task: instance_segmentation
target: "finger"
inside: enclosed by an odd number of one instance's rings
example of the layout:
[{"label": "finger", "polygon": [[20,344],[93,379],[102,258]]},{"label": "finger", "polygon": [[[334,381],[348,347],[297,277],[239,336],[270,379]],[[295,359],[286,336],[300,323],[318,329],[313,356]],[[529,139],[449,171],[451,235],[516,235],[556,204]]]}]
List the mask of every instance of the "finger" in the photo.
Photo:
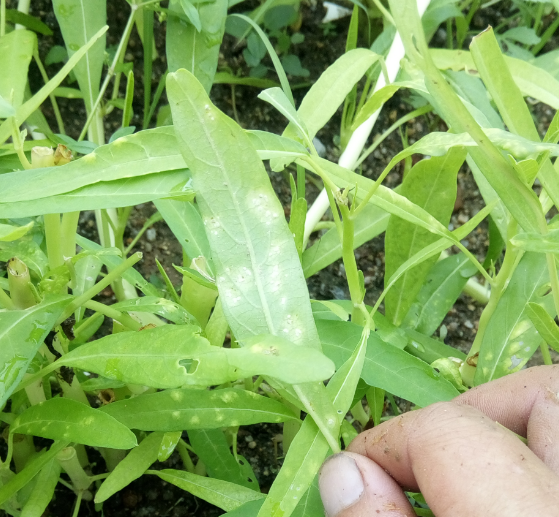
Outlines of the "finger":
[{"label": "finger", "polygon": [[450,402],[435,404],[422,410],[407,413],[360,435],[350,445],[349,450],[366,456],[388,471],[399,484],[422,492],[437,517],[453,517],[479,515],[482,508],[484,517],[525,515],[556,516],[559,499],[555,492],[559,478],[515,436],[475,408]]},{"label": "finger", "polygon": [[474,406],[494,420],[517,433],[528,438],[528,446],[540,459],[557,474],[559,474],[559,441],[556,436],[559,428],[559,365],[534,367],[474,388],[456,398],[453,402]]},{"label": "finger", "polygon": [[322,467],[319,476],[319,487],[327,517],[362,517],[372,515],[379,517],[411,517],[415,515],[409,503],[402,490],[394,480],[380,467],[376,463],[365,457],[354,453],[345,452],[330,457]]}]

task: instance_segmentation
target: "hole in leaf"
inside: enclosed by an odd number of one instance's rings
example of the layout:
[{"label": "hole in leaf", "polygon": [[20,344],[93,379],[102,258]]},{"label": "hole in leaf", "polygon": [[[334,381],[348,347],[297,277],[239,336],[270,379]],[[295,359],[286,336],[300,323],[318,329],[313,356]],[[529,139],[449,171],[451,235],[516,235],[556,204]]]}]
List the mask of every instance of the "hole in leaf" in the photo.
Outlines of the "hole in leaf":
[{"label": "hole in leaf", "polygon": [[194,374],[198,368],[199,362],[198,360],[190,359],[184,359],[179,361],[179,365],[185,368],[187,372],[187,374]]}]

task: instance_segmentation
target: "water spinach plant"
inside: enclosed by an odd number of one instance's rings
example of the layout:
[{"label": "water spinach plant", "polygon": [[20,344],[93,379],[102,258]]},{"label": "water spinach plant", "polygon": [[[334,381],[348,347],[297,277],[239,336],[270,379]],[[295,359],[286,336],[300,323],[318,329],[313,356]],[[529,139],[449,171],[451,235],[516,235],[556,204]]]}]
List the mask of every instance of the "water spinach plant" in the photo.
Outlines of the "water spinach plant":
[{"label": "water spinach plant", "polygon": [[[529,97],[559,108],[559,80],[536,64],[504,54],[491,27],[473,38],[469,51],[428,48],[429,31],[414,0],[390,0],[385,37],[397,30],[403,58],[398,78],[390,78],[387,52],[356,47],[359,10],[354,9],[346,51],[320,76],[296,109],[288,79],[267,37],[250,18],[241,17],[268,48],[280,83],[258,94],[287,120],[283,135],[242,128],[213,104],[210,95],[228,7],[219,0],[207,4],[132,2],[129,23],[103,83],[104,3],[53,2],[70,57],[57,75],[33,96],[25,90],[29,62],[36,54],[36,35],[27,29],[2,30],[0,48],[22,48],[16,62],[0,52],[0,63],[14,72],[0,83],[0,168],[0,258],[6,265],[0,284],[0,392],[6,447],[0,468],[0,506],[8,515],[41,516],[60,482],[75,493],[74,516],[85,499],[98,506],[141,476],[156,476],[238,517],[323,517],[316,477],[324,458],[348,445],[360,427],[391,417],[384,404],[396,396],[418,407],[450,399],[471,387],[520,370],[539,348],[544,362],[551,363],[549,347],[559,351],[557,254],[559,250],[559,227],[545,216],[559,203],[559,118],[556,114],[542,141],[524,98]],[[344,104],[342,136],[358,132],[399,89],[409,89],[424,100],[412,117],[434,110],[450,131],[430,133],[394,156],[375,181],[351,170],[372,151],[368,149],[350,167],[319,157],[312,139]],[[143,131],[129,128],[133,75],[128,71],[125,98],[105,98],[111,77],[123,73],[123,52],[133,24],[144,37],[145,69],[151,73],[154,10],[168,16],[167,53],[169,72],[153,96],[147,87]],[[143,229],[163,218],[183,248],[180,289],[159,263],[162,285],[148,281],[133,267],[142,257],[123,244],[124,230],[133,205],[153,201],[158,211]],[[267,495],[261,491],[251,465],[236,452],[239,427],[266,422],[283,424],[283,464]],[[49,95],[56,105],[57,88],[72,69],[89,116],[78,141],[52,131],[37,109]],[[469,293],[487,304],[468,355],[445,344],[437,329],[467,284]],[[353,249],[385,231],[385,288],[379,299],[369,301]],[[453,232],[447,228],[456,200],[457,173],[465,162],[470,167],[486,206]],[[310,300],[306,279],[341,257],[350,295],[348,300]],[[306,180],[310,174],[323,184],[333,220],[328,230],[308,248]],[[289,170],[292,199],[288,223],[263,161],[274,171]],[[467,249],[463,240],[488,218],[491,242],[483,264]],[[393,191],[382,184],[396,165],[414,154],[423,155]],[[85,238],[77,227],[80,210],[95,210],[100,244]],[[173,124],[147,129],[164,88]],[[103,117],[122,107],[122,128],[105,144]],[[118,302],[108,305],[94,298],[111,285]],[[181,457],[183,469],[161,468],[173,452]],[[76,19],[89,22],[87,32],[71,32]],[[431,515],[417,494],[417,515]],[[25,140],[34,130],[42,141]],[[425,16],[441,7],[435,2]],[[189,60],[177,50],[186,47]]]}]

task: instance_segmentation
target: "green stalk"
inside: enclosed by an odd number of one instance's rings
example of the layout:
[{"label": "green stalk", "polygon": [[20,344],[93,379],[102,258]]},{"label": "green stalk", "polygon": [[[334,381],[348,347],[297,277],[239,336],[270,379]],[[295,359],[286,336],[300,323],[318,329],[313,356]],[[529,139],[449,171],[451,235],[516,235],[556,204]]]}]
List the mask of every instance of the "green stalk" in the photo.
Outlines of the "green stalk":
[{"label": "green stalk", "polygon": [[101,88],[98,96],[94,104],[91,108],[91,111],[77,141],[82,141],[85,136],[90,125],[104,95],[111,79],[115,72],[115,69],[123,52],[125,45],[128,41],[133,25],[135,13],[138,6],[132,5],[130,14],[122,37],[112,63],[107,72],[107,74]]},{"label": "green stalk", "polygon": [[549,347],[546,342],[542,340],[540,344],[540,348],[542,355],[543,360],[545,365],[552,365],[553,363],[551,356],[550,357]]},{"label": "green stalk", "polygon": [[[59,133],[65,135],[65,128],[64,124],[55,95],[52,93],[48,96],[52,104],[59,131]],[[50,80],[41,60],[37,48],[34,48],[33,56],[38,67],[41,75],[45,84],[46,85]]]},{"label": "green stalk", "polygon": [[[523,253],[520,252],[510,244],[506,249],[502,266],[492,286],[489,302],[481,315],[477,333],[467,358],[473,358],[480,351],[485,332],[501,297]],[[461,374],[465,385],[472,386],[476,369],[475,365],[469,365],[466,359],[460,369]],[[515,235],[517,226],[516,222],[512,219],[507,234],[510,240]]]},{"label": "green stalk", "polygon": [[62,214],[62,221],[60,227],[60,233],[62,241],[62,253],[64,260],[75,256],[76,252],[76,236],[80,213],[79,211],[75,212],[70,212]]},{"label": "green stalk", "polygon": [[70,478],[74,489],[78,495],[88,489],[91,484],[91,481],[89,477],[85,472],[80,464],[74,447],[69,446],[65,448],[57,454],[56,458],[58,462]]},{"label": "green stalk", "polygon": [[354,419],[358,421],[361,425],[364,428],[369,421],[369,417],[365,411],[362,404],[360,399],[350,410]]},{"label": "green stalk", "polygon": [[43,387],[43,378],[39,378],[34,382],[25,387],[26,394],[28,398],[31,405],[36,405],[46,401],[46,399]]},{"label": "green stalk", "polygon": [[20,309],[25,309],[37,304],[30,285],[31,282],[29,270],[25,263],[15,257],[8,262],[7,270],[8,274],[8,282],[10,291],[11,299],[15,308]]},{"label": "green stalk", "polygon": [[110,285],[112,281],[118,278],[128,269],[138,262],[142,257],[142,253],[137,252],[111,271],[101,280],[81,295],[73,300],[73,302],[68,305],[63,313],[59,318],[57,324],[59,324],[65,320],[79,307],[90,300],[109,285]]},{"label": "green stalk", "polygon": [[112,318],[131,330],[135,331],[139,331],[142,326],[143,325],[132,318],[132,317],[126,314],[101,303],[91,300],[85,302],[82,306],[89,309],[93,310],[108,317]]},{"label": "green stalk", "polygon": [[533,47],[531,51],[532,51],[533,55],[537,55],[554,35],[559,27],[559,12],[557,16],[553,22],[546,30],[541,37],[540,42]]},{"label": "green stalk", "polygon": [[63,253],[63,246],[61,236],[60,214],[56,213],[57,214],[47,214],[43,215],[48,258],[51,271],[64,264]]},{"label": "green stalk", "polygon": [[12,126],[12,134],[13,146],[17,154],[21,164],[23,168],[27,170],[33,167],[28,160],[24,152],[23,147],[23,143],[21,138],[21,134],[15,117],[10,117],[10,121]]},{"label": "green stalk", "polygon": [[36,453],[32,435],[31,436],[15,433],[13,437],[13,459],[15,466],[16,473],[21,472],[25,466]]},{"label": "green stalk", "polygon": [[0,0],[0,37],[4,36],[5,34],[6,22],[6,0]]}]

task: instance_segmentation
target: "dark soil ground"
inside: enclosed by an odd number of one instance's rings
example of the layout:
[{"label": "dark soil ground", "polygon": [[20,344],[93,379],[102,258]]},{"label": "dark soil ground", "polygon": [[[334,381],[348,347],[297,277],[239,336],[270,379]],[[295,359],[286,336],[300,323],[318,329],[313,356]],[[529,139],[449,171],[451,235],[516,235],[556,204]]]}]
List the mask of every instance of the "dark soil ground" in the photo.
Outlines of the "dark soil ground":
[{"label": "dark soil ground", "polygon": [[[144,476],[103,504],[103,515],[139,517],[182,517],[186,516],[209,517],[221,515],[222,511],[153,476]],[[305,43],[294,48],[304,67],[310,70],[310,77],[303,82],[310,84],[338,57],[344,53],[348,18],[336,22],[327,36],[320,22],[324,14],[322,3],[301,7],[302,19],[301,31],[305,36]],[[243,127],[281,133],[286,125],[284,119],[267,104],[256,99],[259,90],[250,87],[214,85],[211,96],[214,103],[229,116],[236,118]],[[243,428],[239,433],[239,453],[248,459],[264,492],[269,489],[281,464],[281,442],[276,447],[276,437],[282,433],[279,425],[265,424]],[[164,222],[158,222],[140,240],[134,249],[143,253],[143,258],[137,267],[146,278],[159,276],[154,259],[161,261],[175,286],[179,284],[179,276],[171,265],[182,263],[182,249]],[[483,307],[463,294],[444,321],[448,332],[445,342],[467,352],[473,340]],[[365,277],[368,303],[374,302],[382,291],[384,279],[384,237],[380,236],[356,250],[357,262]],[[349,298],[343,265],[338,261],[308,280],[311,297],[315,299]],[[483,207],[483,202],[469,170],[465,168],[459,172],[459,198],[451,222],[454,228],[463,224]],[[134,29],[125,61],[133,62],[136,88],[133,107],[135,114],[131,124],[140,127],[143,110],[143,53],[140,39]],[[402,149],[402,140],[396,131],[364,162],[362,171],[365,176],[375,178],[394,155]],[[30,13],[39,17],[54,31],[53,37],[41,37],[39,49],[42,59],[53,45],[64,45],[49,0],[33,0]],[[404,92],[387,102],[375,127],[373,138],[377,137],[397,119],[412,109]],[[86,116],[80,100],[58,99],[69,136],[77,138]],[[108,2],[109,45],[117,45],[128,16],[125,0]],[[220,66],[248,73],[242,54],[243,46],[236,47],[234,38],[226,35],[220,57]],[[410,144],[432,130],[447,130],[436,115],[430,114],[407,123],[406,131]],[[341,151],[335,143],[340,127],[340,112],[317,135],[325,147],[327,158],[336,161]],[[166,69],[165,50],[165,25],[155,20],[155,31],[158,56],[153,63],[152,92]],[[63,517],[72,515],[74,495],[60,484],[55,499],[45,515]],[[129,243],[155,211],[153,204],[142,204],[132,211],[125,237]],[[464,243],[482,262],[489,244],[486,225],[481,225]],[[272,183],[288,214],[291,198],[289,184],[284,174],[271,173]],[[496,10],[488,10],[474,18],[472,29],[482,30],[489,24],[496,25],[502,21],[503,14]],[[539,103],[533,110],[543,135],[553,115],[553,109]],[[83,212],[80,219],[80,232],[89,238],[96,238],[93,212]],[[120,113],[115,110],[106,120],[106,133],[110,136],[120,125]],[[153,468],[183,468],[178,454],[174,453],[167,461],[158,464]],[[79,517],[98,515],[92,502],[83,502]],[[394,186],[401,182],[401,168],[397,168],[386,180],[387,186]],[[307,189],[309,205],[319,192],[318,186],[308,181]],[[444,46],[447,38],[440,30],[432,41],[435,46]],[[31,84],[40,85],[41,81],[37,68],[31,68]],[[55,128],[52,109],[46,102],[43,111]],[[237,5],[240,11],[256,7],[255,0]],[[104,303],[111,303],[114,297],[109,289],[103,292]],[[304,87],[294,91],[297,102],[303,97],[308,88]],[[47,68],[50,77],[57,71],[57,65]],[[8,0],[8,8],[14,7],[15,0]],[[293,78],[293,84],[302,83],[301,79]],[[103,460],[98,458],[101,469]]]}]

